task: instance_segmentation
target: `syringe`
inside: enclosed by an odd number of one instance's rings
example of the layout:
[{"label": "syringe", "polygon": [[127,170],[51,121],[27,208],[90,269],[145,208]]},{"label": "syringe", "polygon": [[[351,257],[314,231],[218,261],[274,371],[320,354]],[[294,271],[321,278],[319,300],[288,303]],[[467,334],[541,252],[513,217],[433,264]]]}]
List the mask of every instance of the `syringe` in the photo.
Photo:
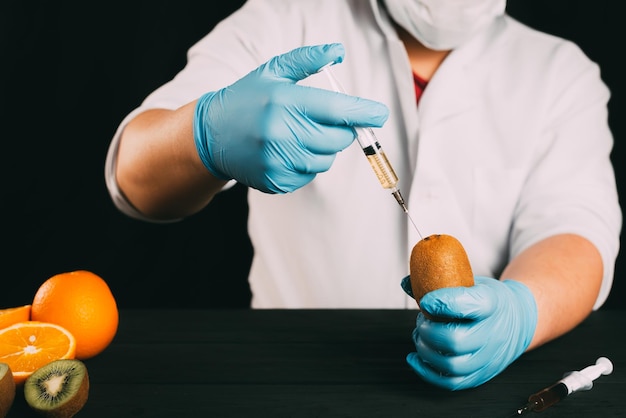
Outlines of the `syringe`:
[{"label": "syringe", "polygon": [[517,410],[517,413],[513,416],[519,416],[529,411],[540,412],[555,404],[569,395],[575,392],[586,390],[590,390],[593,386],[593,381],[602,375],[608,375],[612,373],[613,369],[613,365],[609,359],[605,357],[601,357],[597,359],[596,364],[587,367],[579,371],[573,371],[565,374],[563,378],[554,384],[536,393],[529,396],[527,404]]},{"label": "syringe", "polygon": [[[406,214],[421,238],[422,237],[420,232],[410,215],[405,201],[397,185],[399,180],[396,174],[372,129],[368,127],[354,127],[356,134],[356,138],[383,188],[390,190],[393,196]],[[331,62],[320,69],[319,72],[323,72],[327,77],[333,90],[340,93],[347,94],[342,86],[333,74],[329,67],[335,63]]]}]

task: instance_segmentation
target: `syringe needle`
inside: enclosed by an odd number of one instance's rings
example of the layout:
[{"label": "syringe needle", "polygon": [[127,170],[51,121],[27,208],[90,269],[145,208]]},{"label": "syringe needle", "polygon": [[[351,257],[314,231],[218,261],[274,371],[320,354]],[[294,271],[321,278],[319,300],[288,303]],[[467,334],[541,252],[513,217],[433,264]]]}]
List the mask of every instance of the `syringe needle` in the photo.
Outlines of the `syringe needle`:
[{"label": "syringe needle", "polygon": [[392,194],[403,210],[407,216],[410,222],[411,223],[418,234],[420,238],[420,240],[424,238],[423,237],[419,229],[409,213],[408,208],[401,194],[399,189],[396,188],[392,193]]},{"label": "syringe needle", "polygon": [[517,410],[515,414],[512,416],[520,416],[525,413],[531,411],[532,411],[532,405],[530,402],[525,405]]},{"label": "syringe needle", "polygon": [[418,234],[421,241],[423,238],[423,237],[420,231],[408,211],[405,212],[409,220]]}]

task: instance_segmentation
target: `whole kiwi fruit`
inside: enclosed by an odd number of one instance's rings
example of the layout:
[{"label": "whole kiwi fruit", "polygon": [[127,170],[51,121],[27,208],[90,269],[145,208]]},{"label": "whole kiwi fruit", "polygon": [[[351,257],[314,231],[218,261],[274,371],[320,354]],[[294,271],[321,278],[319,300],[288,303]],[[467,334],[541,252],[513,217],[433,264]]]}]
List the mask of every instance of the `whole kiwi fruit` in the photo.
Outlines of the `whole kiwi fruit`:
[{"label": "whole kiwi fruit", "polygon": [[467,253],[459,240],[451,235],[441,234],[435,234],[426,237],[417,242],[413,247],[410,258],[410,280],[414,298],[418,303],[425,294],[433,290],[446,287],[469,286],[474,286],[474,277]]},{"label": "whole kiwi fruit", "polygon": [[59,359],[51,362],[39,368],[28,377],[24,385],[24,392],[25,400],[32,409],[40,415],[49,418],[71,418],[82,409],[88,399],[89,387],[89,377],[85,364],[78,359]]},{"label": "whole kiwi fruit", "polygon": [[6,417],[12,405],[15,398],[16,392],[16,387],[12,372],[10,367],[8,364],[0,362],[0,418]]}]

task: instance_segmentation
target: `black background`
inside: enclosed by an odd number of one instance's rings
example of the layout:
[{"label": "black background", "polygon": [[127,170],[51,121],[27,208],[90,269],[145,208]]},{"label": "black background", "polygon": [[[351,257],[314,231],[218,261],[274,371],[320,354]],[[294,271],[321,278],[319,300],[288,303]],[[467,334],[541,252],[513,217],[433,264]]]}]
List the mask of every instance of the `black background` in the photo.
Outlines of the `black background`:
[{"label": "black background", "polygon": [[[172,1],[84,2],[3,0],[0,9],[0,166],[3,188],[0,200],[1,237],[0,280],[0,308],[30,303],[38,286],[48,277],[66,271],[88,269],[107,279],[121,308],[158,307],[248,307],[250,296],[246,278],[252,252],[246,232],[245,188],[239,186],[218,196],[206,210],[180,223],[165,225],[146,224],[126,217],[113,208],[104,184],[103,165],[109,142],[121,119],[157,87],[170,79],[184,66],[186,51],[221,19],[241,5],[243,0],[216,2]],[[574,40],[602,69],[602,77],[612,91],[610,124],[616,141],[613,157],[620,191],[626,187],[624,167],[624,99],[623,32],[618,21],[618,2],[611,0],[584,1],[562,0],[509,0],[508,9],[512,15],[532,26]],[[619,257],[613,291],[603,309],[624,308],[623,256]]]}]

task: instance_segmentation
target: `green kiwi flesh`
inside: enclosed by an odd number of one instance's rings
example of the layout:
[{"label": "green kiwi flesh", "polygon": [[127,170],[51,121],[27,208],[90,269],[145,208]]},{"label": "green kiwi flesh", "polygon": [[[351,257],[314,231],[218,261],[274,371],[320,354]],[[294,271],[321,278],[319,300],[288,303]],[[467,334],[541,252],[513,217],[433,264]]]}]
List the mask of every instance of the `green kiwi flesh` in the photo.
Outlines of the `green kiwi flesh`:
[{"label": "green kiwi flesh", "polygon": [[83,408],[88,398],[89,386],[89,378],[86,366],[80,360],[72,359],[62,359],[53,361],[41,367],[28,377],[24,385],[24,395],[27,402],[30,407],[44,417],[57,418],[70,418]]},{"label": "green kiwi flesh", "polygon": [[0,418],[4,418],[8,413],[12,405],[15,398],[16,390],[15,382],[13,376],[12,372],[9,365],[5,363],[0,363]]}]

